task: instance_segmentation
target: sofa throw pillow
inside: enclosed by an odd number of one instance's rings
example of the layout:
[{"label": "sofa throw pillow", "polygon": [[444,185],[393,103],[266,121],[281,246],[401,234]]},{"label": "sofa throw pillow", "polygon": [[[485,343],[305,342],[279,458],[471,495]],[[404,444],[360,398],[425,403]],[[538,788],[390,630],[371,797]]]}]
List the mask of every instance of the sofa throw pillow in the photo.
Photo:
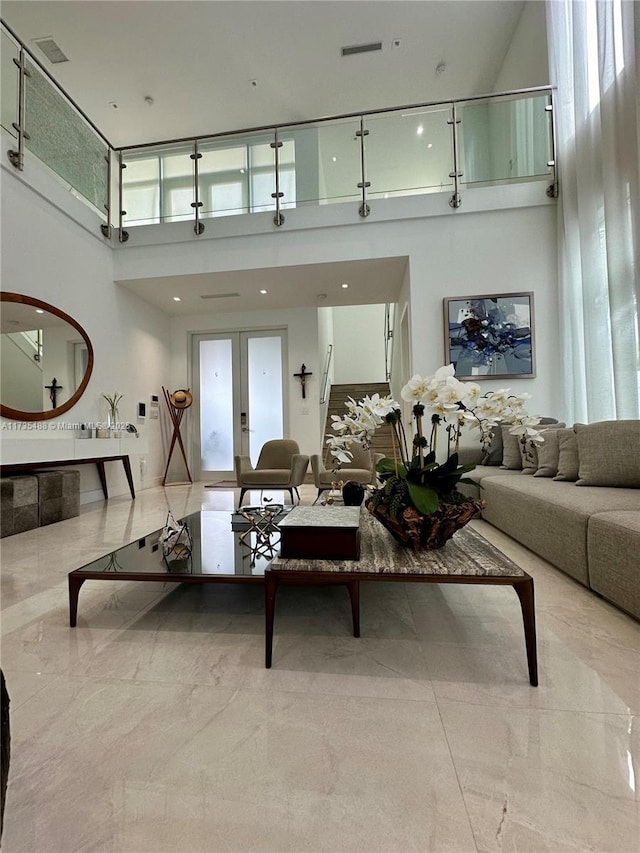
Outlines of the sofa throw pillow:
[{"label": "sofa throw pillow", "polygon": [[522,461],[521,461],[519,436],[511,434],[509,431],[513,426],[512,424],[501,426],[503,449],[503,454],[501,467],[505,469],[514,470],[522,470]]},{"label": "sofa throw pillow", "polygon": [[519,442],[519,446],[521,458],[522,473],[527,474],[536,475],[539,465],[539,457],[540,453],[547,441],[550,432],[566,427],[565,423],[555,421],[550,425],[546,419],[542,419],[540,423],[532,428],[536,430],[544,432],[544,441],[540,444],[536,444],[531,441]]},{"label": "sofa throw pillow", "polygon": [[545,441],[537,447],[538,466],[534,476],[548,478],[555,477],[558,472],[559,450],[559,446],[558,439],[560,430],[556,429],[545,432]]},{"label": "sofa throw pillow", "polygon": [[503,452],[503,445],[501,425],[499,423],[493,434],[491,442],[487,451],[483,457],[481,464],[487,466],[499,466],[502,464]]},{"label": "sofa throw pillow", "polygon": [[574,431],[570,428],[558,430],[558,444],[559,448],[558,459],[558,469],[556,474],[553,479],[557,481],[568,481],[573,482],[577,480],[579,467],[577,437]]},{"label": "sofa throw pillow", "polygon": [[[483,457],[481,464],[487,466],[503,466],[503,443],[502,424],[498,423],[494,433],[488,450]],[[542,417],[539,424],[558,424],[557,419],[550,417]],[[510,428],[513,425],[509,424]]]},{"label": "sofa throw pillow", "polygon": [[626,488],[640,488],[640,420],[619,420],[598,422],[588,425],[576,424],[574,428],[576,433],[579,460],[578,485],[606,486]]}]

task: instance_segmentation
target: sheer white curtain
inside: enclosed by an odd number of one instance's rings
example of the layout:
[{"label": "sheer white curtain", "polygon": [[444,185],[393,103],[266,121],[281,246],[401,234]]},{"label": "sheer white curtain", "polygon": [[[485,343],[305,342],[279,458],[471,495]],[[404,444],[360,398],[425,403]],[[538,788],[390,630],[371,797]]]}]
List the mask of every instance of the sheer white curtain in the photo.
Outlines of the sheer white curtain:
[{"label": "sheer white curtain", "polygon": [[640,84],[636,62],[640,47],[640,5],[632,0],[547,0],[547,14],[551,83],[557,87],[555,102],[556,138],[560,186],[558,218],[560,311],[566,415],[569,421],[590,421],[640,417],[640,271]]}]

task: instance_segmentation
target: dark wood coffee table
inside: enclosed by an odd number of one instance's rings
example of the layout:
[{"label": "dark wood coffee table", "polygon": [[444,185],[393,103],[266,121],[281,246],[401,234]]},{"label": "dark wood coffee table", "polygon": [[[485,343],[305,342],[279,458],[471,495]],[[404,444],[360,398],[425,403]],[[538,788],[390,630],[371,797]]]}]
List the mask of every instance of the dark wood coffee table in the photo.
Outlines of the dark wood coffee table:
[{"label": "dark wood coffee table", "polygon": [[201,511],[184,517],[192,538],[192,553],[187,559],[177,559],[175,554],[165,559],[158,541],[161,529],[156,530],[70,573],[68,579],[70,618],[70,627],[76,627],[79,591],[86,580],[182,583],[224,583],[263,584],[265,569],[277,551],[279,533],[275,532],[270,537],[274,547],[270,553],[264,547],[256,551],[256,534],[249,530],[250,525],[236,513],[217,511]]},{"label": "dark wood coffee table", "polygon": [[469,526],[460,531],[440,550],[427,552],[414,552],[399,544],[381,524],[363,509],[361,520],[361,559],[350,561],[275,558],[264,574],[265,594],[265,666],[271,668],[276,594],[281,582],[306,585],[339,584],[347,586],[351,601],[354,637],[360,637],[359,585],[362,581],[405,582],[505,585],[513,587],[519,599],[523,617],[526,648],[530,685],[538,686],[536,636],[533,579]]}]

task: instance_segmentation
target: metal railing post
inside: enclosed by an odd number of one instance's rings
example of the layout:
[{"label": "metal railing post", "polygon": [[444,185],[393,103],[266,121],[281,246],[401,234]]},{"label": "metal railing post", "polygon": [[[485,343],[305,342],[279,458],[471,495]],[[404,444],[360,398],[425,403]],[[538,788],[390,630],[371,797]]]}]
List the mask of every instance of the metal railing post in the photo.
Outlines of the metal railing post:
[{"label": "metal railing post", "polygon": [[195,218],[194,231],[197,236],[201,235],[205,229],[205,225],[200,220],[200,209],[203,205],[199,198],[199,160],[202,156],[198,149],[198,141],[194,140],[194,153],[190,155],[190,159],[194,161],[194,201],[190,206],[195,210]]},{"label": "metal railing post", "polygon": [[559,188],[557,167],[556,132],[556,125],[554,104],[553,89],[549,93],[550,103],[545,107],[545,111],[551,114],[550,128],[551,144],[552,159],[547,162],[547,166],[553,168],[553,178],[552,183],[546,188],[546,195],[551,198],[557,198],[559,194]]},{"label": "metal railing post", "polygon": [[275,199],[276,211],[273,221],[276,226],[280,226],[284,223],[285,218],[280,209],[280,199],[285,195],[280,190],[279,155],[279,150],[284,144],[278,139],[278,129],[276,128],[274,132],[274,141],[270,143],[270,147],[274,150],[275,180],[275,192],[270,195]]},{"label": "metal railing post", "polygon": [[18,150],[8,150],[8,157],[12,165],[20,171],[24,171],[24,141],[30,138],[25,128],[26,108],[26,90],[25,77],[32,76],[26,67],[25,60],[25,51],[21,44],[19,54],[19,58],[14,57],[13,62],[19,68],[18,87],[18,121],[13,123],[12,126],[17,132],[18,136]]},{"label": "metal railing post", "polygon": [[362,190],[362,199],[359,208],[359,215],[365,219],[370,213],[370,208],[366,200],[366,190],[371,184],[366,179],[365,152],[364,137],[369,135],[369,130],[364,128],[364,117],[360,115],[360,130],[356,132],[356,137],[359,137],[360,145],[361,181],[357,184],[358,188]]},{"label": "metal railing post", "polygon": [[123,227],[123,217],[126,215],[127,211],[123,209],[123,170],[127,167],[123,160],[122,150],[119,154],[118,194],[119,196],[118,237],[119,242],[124,243],[129,239],[129,234]]},{"label": "metal railing post", "polygon": [[462,205],[459,189],[459,178],[463,176],[463,173],[459,171],[458,158],[458,126],[461,120],[457,118],[456,104],[454,101],[451,106],[451,118],[446,122],[451,126],[452,140],[453,170],[449,173],[449,177],[453,179],[453,184],[454,190],[449,202],[450,208],[457,209]]},{"label": "metal railing post", "polygon": [[104,206],[107,214],[107,220],[106,224],[101,224],[100,229],[102,234],[105,238],[110,240],[112,235],[111,222],[111,207],[112,201],[111,197],[112,193],[111,183],[112,175],[111,157],[112,151],[108,149],[105,159],[107,166],[107,201]]}]

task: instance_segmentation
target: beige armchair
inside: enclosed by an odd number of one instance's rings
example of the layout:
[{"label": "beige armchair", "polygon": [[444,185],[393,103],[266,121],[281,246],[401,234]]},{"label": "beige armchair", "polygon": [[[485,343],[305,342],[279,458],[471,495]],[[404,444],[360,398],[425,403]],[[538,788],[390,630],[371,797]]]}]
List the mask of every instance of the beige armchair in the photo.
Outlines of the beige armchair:
[{"label": "beige armchair", "polygon": [[332,483],[352,481],[363,484],[375,484],[377,477],[375,467],[378,460],[383,458],[383,454],[373,452],[369,450],[364,450],[359,443],[354,442],[349,448],[353,458],[348,463],[338,463],[335,470],[325,468],[320,455],[311,455],[311,463],[315,486],[318,490],[317,500],[321,493],[332,488]]},{"label": "beige armchair", "polygon": [[287,439],[275,439],[266,442],[261,449],[257,464],[254,468],[249,457],[236,455],[234,459],[237,485],[241,488],[238,506],[241,506],[244,495],[248,490],[281,490],[289,492],[293,504],[293,491],[300,502],[300,497],[297,487],[303,483],[310,456],[300,454],[297,442]]}]

